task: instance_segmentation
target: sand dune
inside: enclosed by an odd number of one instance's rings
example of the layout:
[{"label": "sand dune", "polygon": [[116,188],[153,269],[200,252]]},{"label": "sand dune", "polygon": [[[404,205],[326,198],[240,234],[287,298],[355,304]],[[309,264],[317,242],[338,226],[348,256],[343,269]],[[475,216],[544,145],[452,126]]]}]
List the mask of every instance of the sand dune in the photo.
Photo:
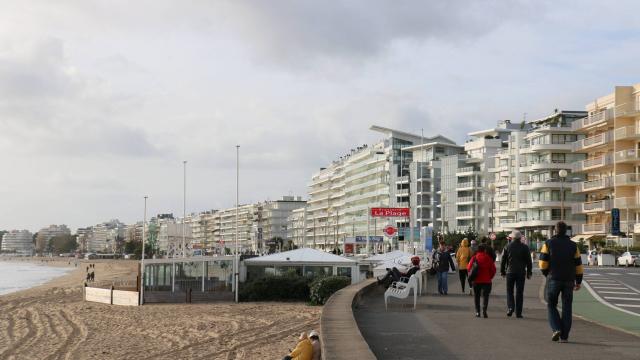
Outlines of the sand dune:
[{"label": "sand dune", "polygon": [[[78,270],[38,287],[0,297],[0,359],[255,359],[279,359],[294,345],[300,332],[318,328],[321,308],[298,303],[260,303],[174,304],[148,305],[141,307],[124,307],[82,302],[82,284],[86,265],[79,263]],[[135,262],[117,261],[95,262],[96,280],[101,281],[135,277]]]}]

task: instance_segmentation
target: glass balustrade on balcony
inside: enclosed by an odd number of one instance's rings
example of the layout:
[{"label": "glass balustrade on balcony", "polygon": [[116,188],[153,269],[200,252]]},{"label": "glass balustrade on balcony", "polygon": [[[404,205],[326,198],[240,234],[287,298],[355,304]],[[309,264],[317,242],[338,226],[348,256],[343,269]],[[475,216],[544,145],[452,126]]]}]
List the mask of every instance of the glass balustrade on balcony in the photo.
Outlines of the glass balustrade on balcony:
[{"label": "glass balustrade on balcony", "polygon": [[629,174],[624,174],[616,175],[615,178],[615,185],[618,186],[635,186],[640,185],[640,174],[636,173],[627,173]]},{"label": "glass balustrade on balcony", "polygon": [[608,131],[574,142],[572,148],[574,152],[583,150],[591,148],[596,146],[603,145],[609,143],[613,140],[613,135],[612,131]]},{"label": "glass balustrade on balcony", "polygon": [[634,162],[640,160],[640,158],[637,150],[633,149],[626,149],[628,150],[624,150],[615,152],[615,162],[617,163],[630,162]]},{"label": "glass balustrade on balcony", "polygon": [[605,233],[606,231],[606,224],[603,224],[596,223],[592,224],[583,224],[582,227],[582,233],[586,234],[591,233]]},{"label": "glass balustrade on balcony", "polygon": [[616,140],[620,140],[638,137],[640,135],[635,126],[631,125],[627,126],[625,126],[618,128],[614,130],[614,139]]}]

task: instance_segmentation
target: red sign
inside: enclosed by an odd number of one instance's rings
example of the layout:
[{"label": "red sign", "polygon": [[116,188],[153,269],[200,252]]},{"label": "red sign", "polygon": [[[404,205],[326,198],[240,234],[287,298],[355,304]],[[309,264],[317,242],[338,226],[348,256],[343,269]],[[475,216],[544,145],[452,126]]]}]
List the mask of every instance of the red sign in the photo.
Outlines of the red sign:
[{"label": "red sign", "polygon": [[386,235],[390,237],[394,235],[397,231],[398,230],[394,227],[390,225],[389,225],[385,227],[383,231]]},{"label": "red sign", "polygon": [[371,216],[374,217],[410,217],[410,208],[371,208]]},{"label": "red sign", "polygon": [[344,252],[347,254],[353,254],[354,252],[354,244],[345,244],[344,247]]}]

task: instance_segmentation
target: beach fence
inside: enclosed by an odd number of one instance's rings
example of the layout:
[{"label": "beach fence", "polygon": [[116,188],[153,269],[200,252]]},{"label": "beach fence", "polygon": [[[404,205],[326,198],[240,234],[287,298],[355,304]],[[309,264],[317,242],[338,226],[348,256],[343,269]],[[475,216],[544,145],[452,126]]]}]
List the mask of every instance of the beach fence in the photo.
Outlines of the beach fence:
[{"label": "beach fence", "polygon": [[109,288],[93,287],[85,286],[84,291],[84,300],[87,301],[107,304],[129,306],[138,306],[139,302],[139,291],[121,290],[116,290],[113,285]]}]

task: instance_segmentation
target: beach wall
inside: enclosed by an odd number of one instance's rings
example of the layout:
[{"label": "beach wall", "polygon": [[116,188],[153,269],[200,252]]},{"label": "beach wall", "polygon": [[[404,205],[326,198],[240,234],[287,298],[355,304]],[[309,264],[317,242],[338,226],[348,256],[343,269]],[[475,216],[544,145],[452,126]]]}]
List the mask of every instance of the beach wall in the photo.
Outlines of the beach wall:
[{"label": "beach wall", "polygon": [[84,298],[85,301],[95,302],[115,305],[132,306],[139,306],[139,293],[136,291],[128,291],[107,289],[101,288],[85,287]]}]

